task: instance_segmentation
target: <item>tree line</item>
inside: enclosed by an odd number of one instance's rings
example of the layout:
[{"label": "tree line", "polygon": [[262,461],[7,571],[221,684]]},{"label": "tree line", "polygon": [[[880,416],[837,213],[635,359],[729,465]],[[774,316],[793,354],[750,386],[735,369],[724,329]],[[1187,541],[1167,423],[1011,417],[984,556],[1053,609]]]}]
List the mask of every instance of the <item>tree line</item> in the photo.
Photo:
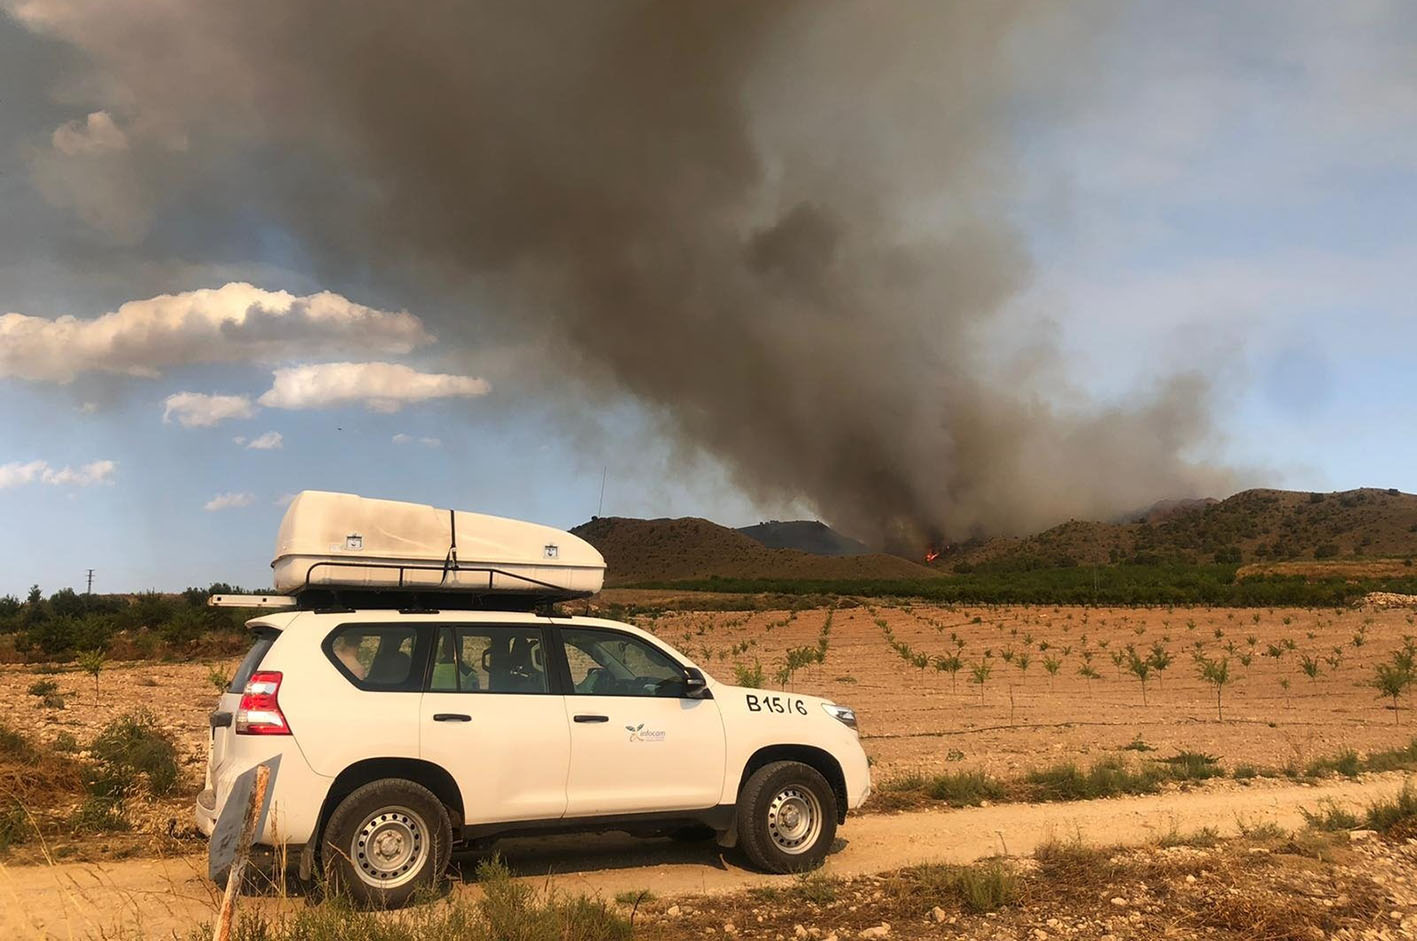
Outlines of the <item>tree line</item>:
[{"label": "tree line", "polygon": [[87,652],[106,652],[122,637],[131,641],[132,649],[124,652],[137,656],[154,656],[180,649],[215,633],[239,633],[252,610],[208,608],[206,599],[213,594],[241,593],[241,589],[220,582],[205,589],[193,587],[175,595],[153,591],[127,595],[81,593],[67,587],[45,596],[38,585],[33,586],[23,600],[12,595],[0,596],[0,637],[8,637],[17,655],[68,660]]},{"label": "tree line", "polygon": [[1237,578],[1238,567],[1232,564],[1167,564],[1058,567],[1007,571],[980,571],[945,577],[921,579],[758,579],[711,577],[701,579],[645,581],[626,587],[738,593],[818,594],[872,597],[914,597],[941,603],[1010,604],[1181,605],[1256,607],[1323,607],[1347,605],[1374,591],[1417,595],[1417,576],[1352,579],[1269,574]]}]

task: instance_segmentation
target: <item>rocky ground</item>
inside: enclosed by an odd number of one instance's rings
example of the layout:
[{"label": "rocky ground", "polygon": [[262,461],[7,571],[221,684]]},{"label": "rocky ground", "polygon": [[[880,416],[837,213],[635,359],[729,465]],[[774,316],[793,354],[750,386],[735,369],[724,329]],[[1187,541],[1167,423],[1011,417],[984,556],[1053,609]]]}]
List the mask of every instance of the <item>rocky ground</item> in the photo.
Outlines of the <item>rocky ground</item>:
[{"label": "rocky ground", "polygon": [[1110,850],[1051,844],[1026,861],[988,861],[967,868],[928,866],[837,881],[808,875],[787,888],[642,903],[636,920],[646,938],[717,937],[839,941],[882,938],[1061,939],[1245,938],[1260,941],[1316,941],[1320,939],[1400,939],[1417,937],[1417,840],[1399,833],[1388,836],[1360,831],[1336,834],[1265,832],[1230,841],[1195,840],[1179,845]]}]

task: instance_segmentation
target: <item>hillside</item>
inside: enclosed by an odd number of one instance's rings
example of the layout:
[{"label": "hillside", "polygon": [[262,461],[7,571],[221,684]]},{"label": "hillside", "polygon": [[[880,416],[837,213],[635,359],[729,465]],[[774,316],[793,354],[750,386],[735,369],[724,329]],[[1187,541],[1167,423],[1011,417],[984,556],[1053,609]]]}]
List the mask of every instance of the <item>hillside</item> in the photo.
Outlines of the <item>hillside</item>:
[{"label": "hillside", "polygon": [[927,578],[941,574],[925,566],[891,555],[821,556],[797,550],[770,548],[741,532],[698,518],[644,520],[603,516],[576,527],[572,532],[592,543],[604,556],[607,563],[607,586],[653,581],[696,579],[712,577],[786,579],[910,579]]},{"label": "hillside", "polygon": [[738,531],[772,549],[794,549],[818,555],[833,556],[849,556],[869,554],[871,550],[867,546],[836,531],[824,523],[813,520],[779,521],[774,520],[740,528]]},{"label": "hillside", "polygon": [[998,539],[956,546],[936,563],[948,569],[966,569],[986,562],[1023,567],[1139,561],[1256,562],[1417,556],[1417,496],[1392,490],[1366,489],[1327,494],[1260,489],[1242,492],[1219,502],[1191,501],[1175,503],[1130,523],[1070,521],[1029,537]]}]

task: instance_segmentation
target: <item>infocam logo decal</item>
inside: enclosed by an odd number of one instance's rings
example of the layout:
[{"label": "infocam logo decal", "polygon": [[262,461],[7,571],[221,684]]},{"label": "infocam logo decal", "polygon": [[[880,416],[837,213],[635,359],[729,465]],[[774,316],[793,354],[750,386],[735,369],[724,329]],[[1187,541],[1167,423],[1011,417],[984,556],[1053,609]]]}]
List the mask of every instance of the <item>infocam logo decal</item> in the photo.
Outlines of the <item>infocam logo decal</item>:
[{"label": "infocam logo decal", "polygon": [[662,730],[646,730],[643,722],[633,726],[630,725],[624,726],[629,733],[629,742],[661,742],[665,740],[666,733]]}]

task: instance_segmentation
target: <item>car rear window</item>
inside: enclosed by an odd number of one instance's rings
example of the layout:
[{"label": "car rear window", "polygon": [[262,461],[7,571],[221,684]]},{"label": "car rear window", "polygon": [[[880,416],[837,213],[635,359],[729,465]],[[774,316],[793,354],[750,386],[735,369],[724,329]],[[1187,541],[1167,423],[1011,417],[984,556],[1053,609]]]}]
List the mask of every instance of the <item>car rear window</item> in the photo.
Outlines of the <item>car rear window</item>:
[{"label": "car rear window", "polygon": [[327,656],[345,677],[361,689],[385,691],[406,691],[421,690],[423,683],[423,666],[426,662],[429,632],[421,632],[411,625],[356,624],[339,627],[326,638],[323,647]]},{"label": "car rear window", "polygon": [[259,667],[260,663],[279,635],[277,630],[256,630],[254,643],[241,662],[227,690],[233,693],[242,693],[251,676]]}]

